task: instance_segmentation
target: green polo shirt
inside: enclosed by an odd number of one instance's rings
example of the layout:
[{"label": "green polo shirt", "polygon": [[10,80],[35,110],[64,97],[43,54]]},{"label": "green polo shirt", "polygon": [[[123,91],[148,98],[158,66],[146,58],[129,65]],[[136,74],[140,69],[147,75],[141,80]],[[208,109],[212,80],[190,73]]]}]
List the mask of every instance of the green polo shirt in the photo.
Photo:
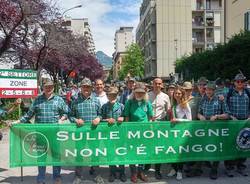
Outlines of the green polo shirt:
[{"label": "green polo shirt", "polygon": [[145,122],[149,121],[149,118],[153,117],[153,112],[152,105],[149,101],[145,102],[146,101],[139,101],[132,99],[130,99],[126,101],[125,106],[124,112],[124,116],[129,118],[129,121],[138,122]]}]

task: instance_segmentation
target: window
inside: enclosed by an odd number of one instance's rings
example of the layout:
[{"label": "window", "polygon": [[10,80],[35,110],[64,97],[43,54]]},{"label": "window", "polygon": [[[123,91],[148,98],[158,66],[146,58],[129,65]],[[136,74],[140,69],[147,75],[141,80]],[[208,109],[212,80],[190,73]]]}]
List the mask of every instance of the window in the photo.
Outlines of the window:
[{"label": "window", "polygon": [[248,12],[246,12],[244,16],[244,29],[248,31],[250,31],[250,11]]},{"label": "window", "polygon": [[206,0],[206,8],[207,10],[211,10],[211,0]]},{"label": "window", "polygon": [[222,5],[222,0],[219,0],[219,6],[221,9]]}]

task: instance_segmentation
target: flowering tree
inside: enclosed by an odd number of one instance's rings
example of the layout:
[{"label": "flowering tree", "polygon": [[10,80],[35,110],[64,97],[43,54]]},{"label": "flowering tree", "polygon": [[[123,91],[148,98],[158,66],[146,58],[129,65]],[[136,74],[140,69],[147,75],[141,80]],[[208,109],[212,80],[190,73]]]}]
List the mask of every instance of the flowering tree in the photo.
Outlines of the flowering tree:
[{"label": "flowering tree", "polygon": [[43,0],[0,0],[0,57],[4,57],[4,53],[10,48],[14,50],[15,54],[15,58],[18,62],[18,68],[27,68],[37,70],[38,72],[43,69],[46,69],[48,73],[52,76],[55,81],[60,73],[63,71],[66,80],[73,70],[77,76],[85,76],[93,79],[102,77],[103,73],[102,66],[97,61],[95,57],[89,54],[87,47],[86,41],[84,37],[77,37],[62,26],[62,17],[58,10],[50,0],[50,2]]},{"label": "flowering tree", "polygon": [[30,1],[24,0],[0,0],[0,33],[1,31],[0,38],[0,57],[10,48],[14,49],[18,46],[23,45],[27,47],[27,40],[29,36],[30,31],[34,28],[31,27],[37,22],[43,21],[47,20],[48,16],[50,15],[51,9],[44,1],[40,0],[34,0]]}]

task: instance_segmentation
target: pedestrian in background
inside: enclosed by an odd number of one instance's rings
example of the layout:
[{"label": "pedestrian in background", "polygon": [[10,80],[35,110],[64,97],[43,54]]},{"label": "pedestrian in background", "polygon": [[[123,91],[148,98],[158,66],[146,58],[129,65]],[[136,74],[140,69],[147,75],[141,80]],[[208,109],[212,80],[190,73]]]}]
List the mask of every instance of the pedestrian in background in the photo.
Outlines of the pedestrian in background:
[{"label": "pedestrian in background", "polygon": [[128,99],[130,95],[131,93],[132,95],[133,88],[134,90],[136,80],[135,79],[130,77],[130,79],[129,77],[126,83],[126,89],[124,89],[122,93],[120,98],[120,102],[123,104],[125,104],[125,103]]}]

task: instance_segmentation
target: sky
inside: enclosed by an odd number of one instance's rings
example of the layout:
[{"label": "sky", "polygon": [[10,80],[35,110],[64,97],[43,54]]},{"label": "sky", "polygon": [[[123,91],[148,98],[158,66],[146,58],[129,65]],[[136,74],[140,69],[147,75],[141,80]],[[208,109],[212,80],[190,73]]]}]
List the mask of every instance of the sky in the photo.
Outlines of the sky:
[{"label": "sky", "polygon": [[57,5],[61,8],[62,12],[67,9],[81,4],[84,7],[80,8],[74,9],[70,11],[66,12],[64,16],[69,16],[72,18],[88,18],[93,37],[95,43],[96,51],[102,51],[108,55],[112,56],[114,49],[114,40],[115,32],[119,27],[124,26],[130,26],[134,27],[134,34],[139,21],[139,10],[142,0],[59,0]]}]

